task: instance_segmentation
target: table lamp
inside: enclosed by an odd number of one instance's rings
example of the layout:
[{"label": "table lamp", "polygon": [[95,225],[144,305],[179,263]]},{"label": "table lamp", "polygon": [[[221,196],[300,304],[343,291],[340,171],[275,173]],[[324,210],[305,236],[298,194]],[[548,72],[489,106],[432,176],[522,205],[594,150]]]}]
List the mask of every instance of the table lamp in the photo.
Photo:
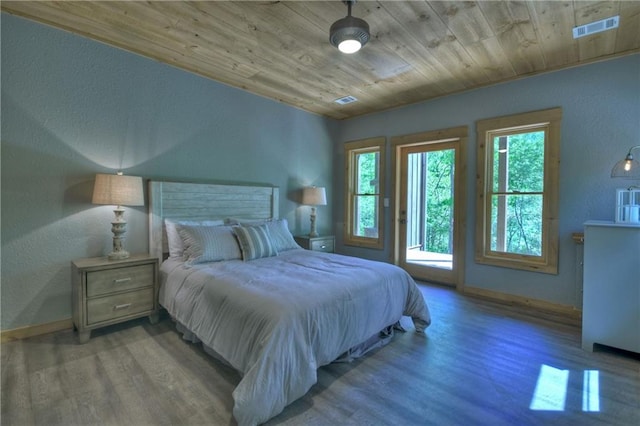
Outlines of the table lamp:
[{"label": "table lamp", "polygon": [[318,237],[319,235],[316,229],[316,206],[321,205],[327,205],[326,194],[325,187],[313,187],[308,187],[303,189],[302,200],[302,204],[311,206],[311,210],[310,223],[311,225],[310,230],[309,237]]},{"label": "table lamp", "polygon": [[116,174],[96,174],[92,203],[97,204],[115,205],[115,219],[112,223],[113,241],[113,251],[107,256],[111,260],[125,259],[129,257],[129,253],[124,248],[124,236],[127,223],[124,218],[124,210],[122,206],[143,206],[144,202],[142,182],[142,178],[133,176],[124,176],[121,171]]}]

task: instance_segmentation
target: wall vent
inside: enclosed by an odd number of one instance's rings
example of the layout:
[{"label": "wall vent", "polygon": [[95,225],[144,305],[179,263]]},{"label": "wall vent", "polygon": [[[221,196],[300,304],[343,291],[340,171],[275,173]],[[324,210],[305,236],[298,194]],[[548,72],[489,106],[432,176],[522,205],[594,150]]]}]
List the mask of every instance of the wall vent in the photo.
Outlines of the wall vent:
[{"label": "wall vent", "polygon": [[612,17],[597,21],[587,24],[573,28],[573,38],[576,39],[585,36],[616,28],[619,26],[619,16]]},{"label": "wall vent", "polygon": [[336,103],[343,105],[351,103],[356,102],[358,99],[353,96],[349,96],[351,95],[334,100],[335,104]]}]

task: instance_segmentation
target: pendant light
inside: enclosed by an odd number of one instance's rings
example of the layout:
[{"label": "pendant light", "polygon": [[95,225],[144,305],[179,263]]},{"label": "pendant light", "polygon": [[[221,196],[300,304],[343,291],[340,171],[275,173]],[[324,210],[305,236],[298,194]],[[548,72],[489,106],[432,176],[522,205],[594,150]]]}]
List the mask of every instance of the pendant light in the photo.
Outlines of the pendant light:
[{"label": "pendant light", "polygon": [[344,53],[349,54],[355,53],[368,42],[370,36],[368,23],[362,19],[351,16],[351,11],[352,5],[357,1],[353,0],[342,1],[348,6],[348,15],[345,17],[333,23],[330,29],[330,43]]}]

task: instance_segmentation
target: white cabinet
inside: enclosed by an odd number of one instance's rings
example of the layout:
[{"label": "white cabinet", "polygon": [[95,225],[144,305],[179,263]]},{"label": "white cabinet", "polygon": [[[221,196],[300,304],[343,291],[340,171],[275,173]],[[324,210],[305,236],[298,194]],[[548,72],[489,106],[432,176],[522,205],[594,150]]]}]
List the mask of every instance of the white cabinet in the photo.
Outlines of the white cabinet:
[{"label": "white cabinet", "polygon": [[617,348],[640,353],[640,225],[625,224],[601,221],[590,221],[585,223],[584,242],[583,307],[582,342],[583,349],[593,352],[593,344],[597,343]]}]

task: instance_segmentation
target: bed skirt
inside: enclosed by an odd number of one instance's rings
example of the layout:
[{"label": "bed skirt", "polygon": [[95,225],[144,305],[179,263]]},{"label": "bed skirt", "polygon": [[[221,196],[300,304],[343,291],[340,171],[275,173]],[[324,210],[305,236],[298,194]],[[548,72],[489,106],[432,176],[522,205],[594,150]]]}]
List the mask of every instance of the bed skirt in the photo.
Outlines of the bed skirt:
[{"label": "bed skirt", "polygon": [[[365,355],[373,350],[380,348],[390,343],[394,336],[396,331],[406,332],[399,321],[386,327],[363,342],[346,351],[331,362],[351,362]],[[192,332],[180,322],[173,319],[176,325],[177,331],[181,333],[184,340],[194,343],[202,343],[203,350],[208,354],[225,365],[233,368],[233,366],[212,348],[205,344]]]}]

